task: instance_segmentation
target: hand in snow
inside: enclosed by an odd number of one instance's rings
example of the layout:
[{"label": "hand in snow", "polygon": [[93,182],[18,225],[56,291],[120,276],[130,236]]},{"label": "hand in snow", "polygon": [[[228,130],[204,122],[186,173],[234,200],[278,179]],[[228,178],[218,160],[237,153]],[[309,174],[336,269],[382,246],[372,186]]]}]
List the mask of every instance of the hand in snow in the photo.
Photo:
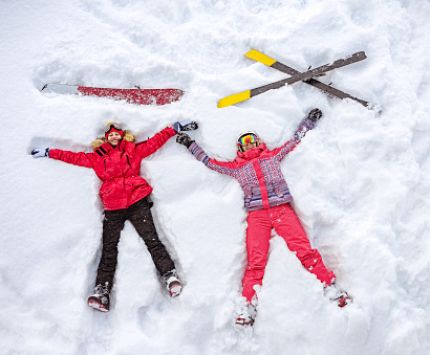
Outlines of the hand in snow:
[{"label": "hand in snow", "polygon": [[178,134],[176,138],[176,142],[183,145],[188,148],[194,141],[195,140],[192,140],[190,136],[184,133],[178,133]]},{"label": "hand in snow", "polygon": [[307,118],[314,122],[317,122],[322,116],[322,111],[320,109],[316,108],[310,111]]},{"label": "hand in snow", "polygon": [[183,121],[178,121],[174,123],[173,124],[173,129],[178,133],[182,131],[187,131],[194,130],[198,129],[198,125],[197,122],[189,120],[185,120]]},{"label": "hand in snow", "polygon": [[34,148],[31,152],[31,154],[34,158],[47,157],[49,152],[49,148]]}]

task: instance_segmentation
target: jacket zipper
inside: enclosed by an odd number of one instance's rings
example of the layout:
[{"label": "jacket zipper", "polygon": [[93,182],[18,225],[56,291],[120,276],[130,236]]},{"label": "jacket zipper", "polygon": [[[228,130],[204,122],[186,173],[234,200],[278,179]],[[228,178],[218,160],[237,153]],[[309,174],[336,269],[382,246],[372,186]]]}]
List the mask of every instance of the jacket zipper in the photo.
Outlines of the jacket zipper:
[{"label": "jacket zipper", "polygon": [[263,173],[261,167],[260,162],[257,158],[253,163],[254,170],[256,174],[258,181],[261,193],[262,199],[263,208],[266,209],[270,208],[270,204],[269,204],[267,188]]}]

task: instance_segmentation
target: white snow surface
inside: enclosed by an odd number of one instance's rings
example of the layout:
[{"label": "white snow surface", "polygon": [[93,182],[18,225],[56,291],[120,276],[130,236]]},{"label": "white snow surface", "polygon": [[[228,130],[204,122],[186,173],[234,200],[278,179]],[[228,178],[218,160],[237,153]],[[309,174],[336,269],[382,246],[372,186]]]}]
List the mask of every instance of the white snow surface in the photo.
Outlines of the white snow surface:
[{"label": "white snow surface", "polygon": [[[148,1],[129,0],[1,1],[0,6],[0,107],[2,119],[1,163],[0,354],[178,354],[197,355],[278,354],[323,355],[343,354],[430,355],[430,244],[429,240],[430,174],[430,66],[430,3],[425,0],[265,0],[220,0]],[[123,229],[111,312],[102,315],[86,306],[86,297],[92,289],[100,253],[103,210],[98,198],[99,181],[92,171],[48,159],[34,159],[27,153],[35,146],[91,151],[90,143],[112,117],[144,139],[178,119],[195,119],[201,128],[191,134],[212,156],[228,160],[235,157],[235,139],[242,131],[255,130],[270,147],[278,146],[288,139],[304,115],[315,106],[325,113],[318,125],[284,161],[282,167],[295,200],[294,204],[312,243],[338,278],[338,283],[355,297],[353,305],[341,310],[323,296],[321,283],[304,269],[279,236],[273,235],[263,286],[259,294],[258,316],[253,330],[236,331],[232,324],[245,262],[245,216],[240,188],[236,181],[208,170],[172,138],[162,149],[142,163],[142,174],[153,185],[154,213],[160,236],[177,262],[179,274],[186,284],[182,296],[171,300],[161,286],[149,254],[130,223]],[[242,56],[251,48],[258,49],[299,70],[318,66],[363,49],[368,57],[365,61],[331,72],[321,80],[378,105],[383,111],[369,110],[352,101],[333,98],[303,83],[268,92],[239,105],[218,109],[215,101],[229,94],[282,79],[287,76]],[[99,98],[40,94],[39,90],[45,82],[107,87],[176,87],[187,91],[181,101],[167,106],[140,106]]]}]

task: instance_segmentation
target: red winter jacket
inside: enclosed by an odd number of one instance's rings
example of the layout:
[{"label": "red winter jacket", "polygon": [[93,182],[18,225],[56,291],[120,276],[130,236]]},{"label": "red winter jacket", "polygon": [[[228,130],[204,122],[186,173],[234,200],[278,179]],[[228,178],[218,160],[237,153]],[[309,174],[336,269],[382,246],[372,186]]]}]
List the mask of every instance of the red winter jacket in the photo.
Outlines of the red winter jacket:
[{"label": "red winter jacket", "polygon": [[115,210],[127,208],[138,201],[147,196],[152,192],[152,187],[140,175],[140,167],[142,159],[150,155],[159,149],[169,138],[173,137],[176,133],[172,128],[168,127],[158,133],[151,138],[141,143],[134,143],[122,140],[116,148],[108,143],[104,143],[94,153],[89,153],[65,151],[57,149],[49,149],[49,158],[61,160],[67,163],[94,169],[95,173],[103,182],[99,192],[101,199],[106,210]]}]

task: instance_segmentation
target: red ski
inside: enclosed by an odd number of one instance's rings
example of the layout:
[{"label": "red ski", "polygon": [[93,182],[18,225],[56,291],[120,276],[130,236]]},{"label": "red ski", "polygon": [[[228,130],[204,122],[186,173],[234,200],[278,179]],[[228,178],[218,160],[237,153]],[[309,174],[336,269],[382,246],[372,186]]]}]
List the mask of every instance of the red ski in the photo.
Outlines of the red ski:
[{"label": "red ski", "polygon": [[102,88],[81,86],[62,84],[46,84],[41,91],[45,93],[49,93],[70,94],[90,96],[106,97],[118,100],[124,100],[129,103],[144,105],[165,105],[179,100],[184,93],[182,90],[170,88],[157,89],[127,88]]}]

